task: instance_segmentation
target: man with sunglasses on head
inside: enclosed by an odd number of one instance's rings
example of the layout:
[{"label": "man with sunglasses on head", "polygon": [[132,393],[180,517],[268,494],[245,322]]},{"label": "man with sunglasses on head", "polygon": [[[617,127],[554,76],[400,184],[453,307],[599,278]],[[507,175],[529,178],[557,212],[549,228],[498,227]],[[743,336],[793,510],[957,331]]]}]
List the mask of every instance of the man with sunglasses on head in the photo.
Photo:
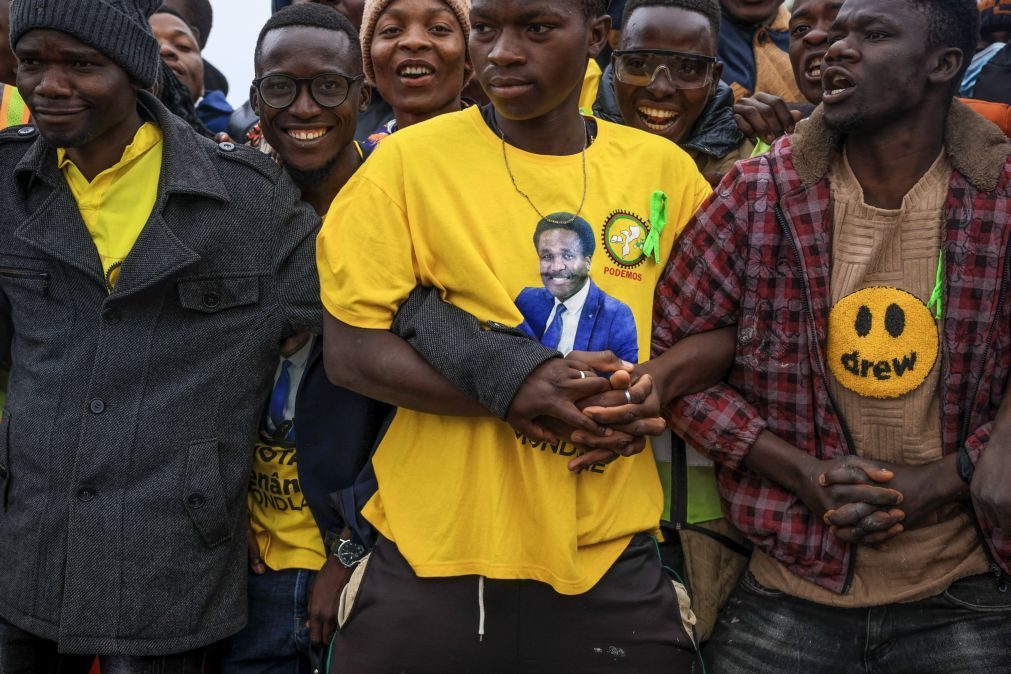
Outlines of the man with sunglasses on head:
[{"label": "man with sunglasses on head", "polygon": [[716,58],[720,29],[720,7],[717,0],[632,0],[626,5],[622,23],[624,27],[610,66],[606,69],[594,112],[601,118],[625,124],[666,138],[676,143],[694,159],[700,170],[714,185],[737,160],[750,157],[755,146],[739,130],[733,115],[734,96],[729,86],[721,82],[723,66]]},{"label": "man with sunglasses on head", "polygon": [[[295,400],[308,366],[319,351],[317,337],[301,333],[284,341],[274,375],[274,387],[264,407],[250,475],[248,494],[250,529],[247,543],[250,573],[248,579],[249,622],[244,630],[219,646],[220,672],[309,672],[335,631],[338,597],[351,571],[328,552],[299,478]],[[249,99],[261,120],[251,135],[251,144],[276,159],[301,190],[303,199],[323,217],[340,189],[362,163],[362,153],[354,138],[358,113],[368,105],[369,93],[363,82],[361,53],[357,31],[346,17],[324,5],[308,3],[285,8],[274,15],[261,30],[255,53],[255,73]]]}]

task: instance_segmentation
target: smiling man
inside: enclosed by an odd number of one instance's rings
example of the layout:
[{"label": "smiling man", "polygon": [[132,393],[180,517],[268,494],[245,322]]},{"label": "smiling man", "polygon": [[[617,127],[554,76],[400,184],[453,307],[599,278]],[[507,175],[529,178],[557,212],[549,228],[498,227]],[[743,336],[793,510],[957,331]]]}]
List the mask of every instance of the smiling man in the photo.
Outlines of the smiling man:
[{"label": "smiling man", "polygon": [[754,147],[737,126],[733,111],[734,96],[730,87],[721,81],[724,66],[716,58],[721,26],[720,7],[717,0],[633,0],[626,5],[622,31],[610,65],[605,72],[595,111],[599,116],[662,136],[676,143],[695,160],[701,172],[715,184],[736,161],[750,156]]},{"label": "smiling man", "polygon": [[953,99],[977,38],[978,17],[973,0],[847,0],[829,30],[823,70],[823,107],[767,155],[738,164],[685,232],[659,289],[654,342],[661,347],[697,331],[737,323],[739,353],[728,384],[684,400],[672,410],[675,426],[717,463],[724,510],[756,547],[748,572],[722,614],[706,652],[713,670],[732,674],[759,671],[997,671],[1006,669],[1011,602],[1006,595],[1011,549],[1000,523],[973,510],[969,485],[993,499],[995,476],[1006,475],[1007,440],[992,431],[1008,383],[1011,303],[1006,296],[1011,149],[1002,133]]},{"label": "smiling man", "polygon": [[[572,272],[552,288],[564,297],[581,286],[585,275],[631,308],[640,353],[648,352],[654,288],[678,232],[710,190],[689,157],[664,139],[579,114],[579,100],[586,64],[605,44],[611,23],[598,0],[477,0],[472,6],[471,58],[492,106],[447,114],[392,134],[337,197],[317,246],[326,310],[327,373],[337,383],[400,407],[372,459],[379,488],[362,513],[381,535],[374,551],[349,584],[344,624],[334,640],[334,671],[514,672],[519,671],[652,672],[690,671],[695,654],[678,612],[676,590],[663,571],[651,533],[657,530],[664,497],[651,452],[638,453],[576,473],[570,466],[593,440],[589,431],[561,434],[551,442],[536,442],[494,418],[464,395],[433,394],[432,376],[400,352],[406,344],[389,332],[397,309],[418,284],[441,288],[445,300],[478,318],[489,329],[509,331],[525,321],[515,299],[524,289],[544,285],[538,251],[530,245],[537,231],[572,234],[583,220],[602,249],[588,261],[590,247],[559,234],[555,243],[569,251]],[[552,359],[539,368],[556,372],[556,396],[609,394],[635,406],[652,395],[652,377],[642,377],[629,389],[610,391],[612,383],[579,359]],[[658,434],[663,428],[652,413],[641,426],[617,426],[612,433]]]},{"label": "smiling man", "polygon": [[251,104],[260,121],[253,134],[257,148],[279,160],[302,191],[302,196],[321,216],[325,214],[339,191],[363,162],[361,149],[354,141],[358,114],[369,105],[369,89],[365,86],[361,62],[361,48],[354,27],[346,17],[322,5],[307,3],[278,11],[262,28],[257,44],[254,59],[256,77],[250,90]]},{"label": "smiling man", "polygon": [[253,150],[203,139],[147,92],[160,70],[159,46],[147,23],[159,0],[17,0],[12,4],[11,39],[19,60],[18,87],[35,114],[35,127],[22,127],[0,134],[0,165],[9,177],[0,191],[4,247],[0,251],[0,361],[13,354],[9,393],[0,428],[0,559],[6,571],[0,579],[0,671],[6,673],[87,672],[96,654],[105,672],[201,672],[204,647],[238,631],[245,623],[245,500],[257,424],[284,338],[319,328],[320,307],[312,262],[318,217],[300,201],[295,187],[275,164]]},{"label": "smiling man", "polygon": [[[326,511],[310,511],[305,487],[298,474],[301,456],[295,402],[305,376],[321,351],[318,337],[300,333],[282,342],[280,362],[271,364],[274,385],[259,426],[249,486],[250,568],[248,579],[249,622],[241,632],[214,649],[222,674],[253,672],[310,672],[312,663],[320,659],[335,630],[339,594],[351,572],[335,554],[343,525],[326,526]],[[253,134],[255,147],[275,158],[302,191],[302,198],[322,216],[364,159],[354,139],[358,113],[367,106],[369,93],[363,82],[361,52],[356,29],[346,17],[323,5],[310,3],[284,8],[272,16],[261,30],[254,53],[255,79],[249,93],[252,106],[260,120]],[[283,495],[271,489],[272,478],[285,486]]]},{"label": "smiling man", "polygon": [[[635,321],[631,310],[627,305],[602,291],[589,277],[596,243],[592,228],[584,219],[576,217],[570,224],[558,224],[558,218],[572,214],[556,214],[556,219],[541,219],[534,232],[534,245],[538,255],[540,272],[544,287],[523,289],[515,303],[525,318],[523,327],[544,345],[565,355],[573,351],[611,351],[626,362],[637,363],[639,359]],[[626,236],[631,237],[632,232],[626,229]]]}]

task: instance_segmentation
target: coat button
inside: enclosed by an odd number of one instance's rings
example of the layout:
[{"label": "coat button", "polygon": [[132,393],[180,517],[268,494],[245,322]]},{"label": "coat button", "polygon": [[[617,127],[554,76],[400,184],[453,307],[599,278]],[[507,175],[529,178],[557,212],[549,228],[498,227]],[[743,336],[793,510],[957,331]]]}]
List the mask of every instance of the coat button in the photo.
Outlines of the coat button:
[{"label": "coat button", "polygon": [[116,325],[120,323],[122,319],[122,311],[116,308],[108,308],[103,314],[103,318],[106,323],[110,325]]},{"label": "coat button", "polygon": [[89,407],[90,410],[93,414],[98,415],[102,414],[105,410],[105,404],[101,399],[95,399],[90,402]]},{"label": "coat button", "polygon": [[84,502],[89,502],[93,500],[97,494],[97,492],[94,488],[88,487],[82,487],[78,490],[77,495],[79,501]]},{"label": "coat button", "polygon": [[214,291],[207,291],[202,298],[203,306],[208,309],[215,309],[220,305],[221,297],[219,293]]},{"label": "coat button", "polygon": [[203,507],[205,503],[205,497],[200,493],[191,493],[187,498],[187,505],[192,509],[199,509]]},{"label": "coat button", "polygon": [[220,149],[225,152],[233,152],[236,148],[235,144],[228,142],[223,142],[218,145]]},{"label": "coat button", "polygon": [[22,136],[28,136],[36,134],[36,129],[31,126],[27,126],[18,130],[18,134]]}]

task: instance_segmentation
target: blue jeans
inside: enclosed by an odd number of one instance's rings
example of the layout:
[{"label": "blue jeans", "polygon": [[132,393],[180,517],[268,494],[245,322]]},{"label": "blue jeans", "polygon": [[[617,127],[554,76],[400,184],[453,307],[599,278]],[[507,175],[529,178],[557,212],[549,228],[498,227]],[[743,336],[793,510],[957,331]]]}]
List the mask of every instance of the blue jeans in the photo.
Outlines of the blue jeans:
[{"label": "blue jeans", "polygon": [[248,624],[242,631],[217,646],[218,667],[214,670],[224,674],[311,674],[310,661],[310,644],[307,626],[309,597],[312,583],[316,575],[312,570],[269,570],[261,576],[250,573],[248,577]]},{"label": "blue jeans", "polygon": [[1008,672],[1011,665],[1011,592],[1001,591],[995,576],[981,575],[957,581],[944,593],[922,601],[859,609],[840,609],[812,603],[761,586],[748,571],[720,614],[714,634],[703,651],[709,671],[720,674],[753,674],[757,672],[839,674],[928,674],[958,672],[981,674]]}]

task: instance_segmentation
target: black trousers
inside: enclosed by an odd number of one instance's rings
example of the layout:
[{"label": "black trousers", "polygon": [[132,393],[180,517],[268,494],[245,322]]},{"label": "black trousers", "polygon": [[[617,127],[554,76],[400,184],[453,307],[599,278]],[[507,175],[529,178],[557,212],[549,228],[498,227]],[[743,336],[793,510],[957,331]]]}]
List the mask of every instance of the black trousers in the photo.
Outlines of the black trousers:
[{"label": "black trousers", "polygon": [[[88,674],[96,656],[66,655],[57,653],[57,644],[24,631],[0,619],[0,674]],[[99,656],[102,674],[203,674],[204,651],[196,651],[184,654],[160,656]]]},{"label": "black trousers", "polygon": [[[392,542],[381,538],[368,563],[357,598],[343,629],[334,637],[330,674],[370,674],[375,672],[521,674],[595,673],[676,674],[695,671],[697,661],[694,646],[683,628],[674,587],[662,568],[653,539],[639,534],[594,589],[580,596],[559,595],[548,585],[533,581],[482,580],[474,576],[443,578],[418,578]],[[484,607],[484,637],[479,637],[482,598]]]}]

